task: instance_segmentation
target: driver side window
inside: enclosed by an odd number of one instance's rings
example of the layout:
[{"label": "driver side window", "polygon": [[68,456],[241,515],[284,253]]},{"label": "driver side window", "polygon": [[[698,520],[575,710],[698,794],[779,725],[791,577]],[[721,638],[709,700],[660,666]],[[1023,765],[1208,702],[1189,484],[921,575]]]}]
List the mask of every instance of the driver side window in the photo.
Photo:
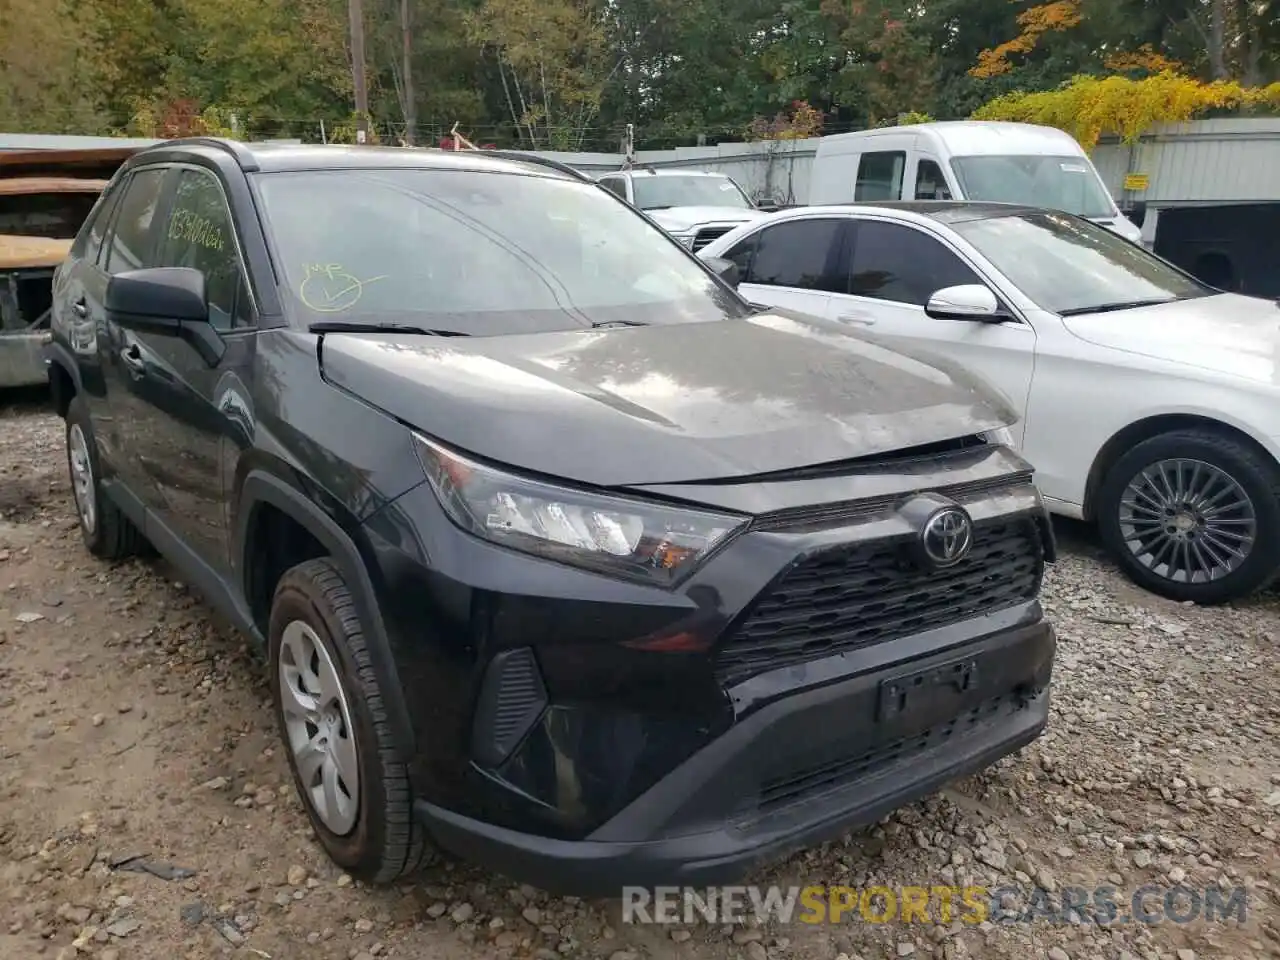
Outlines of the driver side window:
[{"label": "driver side window", "polygon": [[183,168],[180,172],[170,215],[162,233],[157,266],[195,268],[205,275],[210,321],[217,330],[224,331],[252,326],[254,322],[248,287],[235,239],[234,228],[226,198],[219,182],[211,173]]}]

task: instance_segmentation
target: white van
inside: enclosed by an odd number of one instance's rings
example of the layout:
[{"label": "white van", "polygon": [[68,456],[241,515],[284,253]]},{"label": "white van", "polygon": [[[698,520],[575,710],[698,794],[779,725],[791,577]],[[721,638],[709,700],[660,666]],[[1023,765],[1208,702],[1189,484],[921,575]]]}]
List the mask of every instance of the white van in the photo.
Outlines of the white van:
[{"label": "white van", "polygon": [[1141,243],[1141,230],[1120,212],[1086,153],[1072,136],[1055,128],[1031,124],[987,121],[959,121],[907,125],[825,136],[820,140],[811,173],[809,205],[844,204],[857,201],[959,199],[1016,203],[1063,210],[1107,227],[1135,243]]}]

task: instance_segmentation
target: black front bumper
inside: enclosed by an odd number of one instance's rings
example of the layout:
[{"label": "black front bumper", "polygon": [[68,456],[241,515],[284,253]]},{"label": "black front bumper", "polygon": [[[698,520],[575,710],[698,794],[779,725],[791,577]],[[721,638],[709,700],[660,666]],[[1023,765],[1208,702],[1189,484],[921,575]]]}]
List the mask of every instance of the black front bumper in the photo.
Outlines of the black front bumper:
[{"label": "black front bumper", "polygon": [[[961,644],[938,643],[934,652],[779,699],[750,713],[583,840],[551,839],[496,826],[420,801],[415,809],[440,847],[504,875],[565,895],[618,896],[624,886],[703,885],[733,882],[756,866],[872,822],[958,778],[974,773],[1034,740],[1046,726],[1055,637],[1050,624],[1041,619]],[[901,689],[905,683],[907,698],[893,707],[885,698],[891,687]]]}]

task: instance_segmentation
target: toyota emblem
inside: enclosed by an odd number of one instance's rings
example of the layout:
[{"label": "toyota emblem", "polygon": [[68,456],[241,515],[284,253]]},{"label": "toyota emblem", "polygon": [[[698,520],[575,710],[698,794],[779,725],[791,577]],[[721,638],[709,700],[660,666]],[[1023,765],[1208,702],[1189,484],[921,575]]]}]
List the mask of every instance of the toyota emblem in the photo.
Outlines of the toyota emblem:
[{"label": "toyota emblem", "polygon": [[932,514],[926,522],[921,533],[921,544],[924,553],[932,565],[938,568],[951,567],[963,560],[968,554],[973,540],[972,522],[967,512],[957,506],[943,508]]}]

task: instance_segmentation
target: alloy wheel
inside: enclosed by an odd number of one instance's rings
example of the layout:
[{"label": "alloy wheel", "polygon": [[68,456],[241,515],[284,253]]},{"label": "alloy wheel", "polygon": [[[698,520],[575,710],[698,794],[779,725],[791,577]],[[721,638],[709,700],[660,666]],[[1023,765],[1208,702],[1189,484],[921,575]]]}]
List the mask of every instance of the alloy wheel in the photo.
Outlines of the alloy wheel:
[{"label": "alloy wheel", "polygon": [[1239,569],[1252,552],[1257,532],[1256,508],[1242,485],[1226,471],[1202,460],[1178,458],[1161,460],[1147,466],[1131,479],[1120,498],[1118,522],[1124,543],[1135,559],[1155,575],[1174,582],[1191,584],[1217,581]]},{"label": "alloy wheel", "polygon": [[277,666],[281,704],[288,743],[307,799],[319,820],[335,835],[344,836],[355,827],[359,811],[359,757],[351,717],[351,710],[332,656],[311,626],[300,620],[294,620],[283,629]]},{"label": "alloy wheel", "polygon": [[68,431],[68,454],[73,492],[80,520],[87,534],[92,536],[95,531],[97,519],[95,486],[92,463],[86,438],[83,430],[79,424],[73,424]]}]

